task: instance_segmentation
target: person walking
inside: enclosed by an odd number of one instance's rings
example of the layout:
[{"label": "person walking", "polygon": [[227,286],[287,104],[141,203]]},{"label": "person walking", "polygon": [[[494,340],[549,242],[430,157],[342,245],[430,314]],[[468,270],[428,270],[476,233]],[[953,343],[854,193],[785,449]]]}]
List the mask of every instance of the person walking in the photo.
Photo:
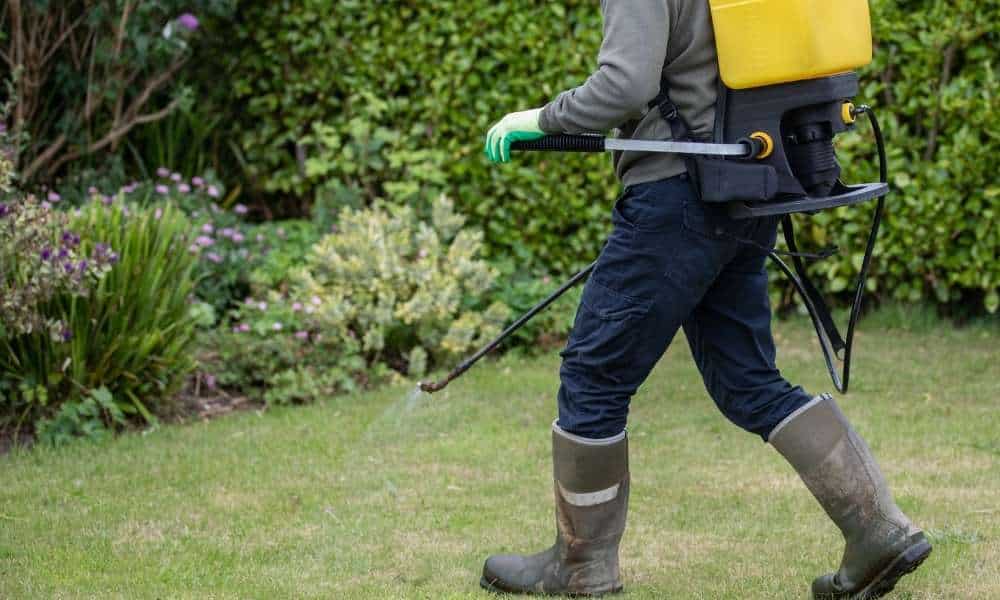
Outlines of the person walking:
[{"label": "person walking", "polygon": [[[480,584],[489,591],[584,596],[620,592],[619,546],[625,530],[630,483],[626,426],[630,400],[682,327],[710,397],[730,421],[761,438],[785,457],[843,534],[847,545],[839,569],[816,578],[811,587],[815,598],[875,598],[889,592],[900,577],[916,568],[932,549],[923,534],[896,505],[872,453],[829,394],[813,395],[785,380],[776,366],[764,251],[775,245],[778,217],[732,220],[724,207],[700,202],[682,157],[664,153],[615,152],[612,164],[625,189],[612,210],[613,229],[584,289],[570,338],[562,354],[557,420],[551,425],[557,534],[554,546],[535,555],[497,555],[486,559]],[[662,140],[674,137],[665,115],[676,110],[691,139],[711,139],[716,117],[719,68],[708,0],[601,1],[604,34],[596,71],[579,87],[563,92],[545,107],[508,114],[488,132],[485,151],[491,161],[508,162],[513,141],[536,139],[546,134],[618,131],[619,137]]]}]

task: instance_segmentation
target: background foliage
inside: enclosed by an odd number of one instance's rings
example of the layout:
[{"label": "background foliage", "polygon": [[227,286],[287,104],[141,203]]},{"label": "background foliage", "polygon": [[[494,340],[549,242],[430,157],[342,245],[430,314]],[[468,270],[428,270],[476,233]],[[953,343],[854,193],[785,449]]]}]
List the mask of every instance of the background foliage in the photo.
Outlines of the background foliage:
[{"label": "background foliage", "polygon": [[[383,196],[398,201],[421,201],[413,192],[417,186],[448,188],[465,214],[484,229],[491,254],[516,257],[521,264],[565,273],[597,254],[608,225],[607,211],[618,188],[603,156],[527,156],[502,169],[487,164],[478,153],[485,130],[505,112],[543,104],[561,90],[580,84],[592,70],[602,34],[598,3],[580,0],[552,3],[445,0],[417,5],[397,1],[373,11],[369,3],[349,0],[307,0],[246,5],[236,32],[235,51],[227,55],[241,118],[237,131],[258,192],[276,198],[299,197],[307,206],[317,195],[357,205]],[[933,300],[944,306],[998,309],[1000,231],[996,225],[1000,191],[990,170],[1000,147],[1000,130],[994,117],[998,93],[996,55],[1000,3],[872,0],[873,20],[878,46],[875,63],[863,73],[864,88],[859,100],[874,105],[885,124],[895,188],[872,281],[882,299]],[[841,257],[815,266],[833,292],[845,291],[857,271],[870,214],[865,209],[813,217],[803,230],[811,243],[836,243],[846,250]],[[862,124],[859,132],[841,143],[848,180],[875,179],[871,136]]]}]

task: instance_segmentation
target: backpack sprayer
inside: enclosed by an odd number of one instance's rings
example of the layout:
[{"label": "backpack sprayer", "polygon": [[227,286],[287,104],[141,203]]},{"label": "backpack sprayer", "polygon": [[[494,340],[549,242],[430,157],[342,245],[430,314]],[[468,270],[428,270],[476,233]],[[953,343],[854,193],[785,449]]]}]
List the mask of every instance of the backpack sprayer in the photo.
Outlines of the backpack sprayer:
[{"label": "backpack sprayer", "polygon": [[[815,2],[804,0],[710,0],[721,74],[714,133],[706,139],[694,138],[662,84],[660,94],[649,104],[671,125],[673,141],[617,139],[594,135],[549,135],[533,141],[513,142],[512,151],[592,152],[619,151],[662,152],[684,155],[688,171],[702,202],[727,205],[730,216],[740,219],[780,216],[788,252],[769,249],[768,254],[791,281],[805,303],[818,337],[826,365],[836,389],[844,394],[848,389],[853,341],[888,188],[885,145],[878,122],[870,107],[850,102],[858,92],[858,76],[852,71],[872,61],[871,25],[867,1]],[[798,252],[791,215],[856,205],[877,199],[845,336],[841,336],[826,303],[808,275],[802,258],[823,258],[837,251],[835,247],[813,255]],[[880,168],[880,182],[856,185],[844,185],[833,144],[835,135],[852,129],[860,115],[867,116],[873,130]],[[420,389],[432,393],[443,389],[531,319],[592,273],[596,261],[580,272],[437,383],[420,383]],[[842,362],[843,374],[838,374],[834,360]],[[778,254],[792,258],[791,268]]]}]

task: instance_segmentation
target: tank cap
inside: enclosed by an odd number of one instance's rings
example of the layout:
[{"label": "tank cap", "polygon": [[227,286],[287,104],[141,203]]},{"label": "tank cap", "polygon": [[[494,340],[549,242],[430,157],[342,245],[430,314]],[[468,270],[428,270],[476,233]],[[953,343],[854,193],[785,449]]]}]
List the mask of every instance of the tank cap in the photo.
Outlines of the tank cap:
[{"label": "tank cap", "polygon": [[851,102],[844,102],[842,106],[842,118],[845,124],[850,125],[855,123],[857,118],[856,113],[856,109],[855,105]]}]

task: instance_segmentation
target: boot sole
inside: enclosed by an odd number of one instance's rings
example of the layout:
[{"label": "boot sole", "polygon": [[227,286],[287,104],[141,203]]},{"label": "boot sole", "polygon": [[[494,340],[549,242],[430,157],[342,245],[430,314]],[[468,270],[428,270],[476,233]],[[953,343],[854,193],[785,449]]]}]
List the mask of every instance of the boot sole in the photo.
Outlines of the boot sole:
[{"label": "boot sole", "polygon": [[922,539],[899,555],[867,586],[859,593],[850,596],[850,600],[875,600],[891,592],[900,579],[916,570],[926,559],[931,553],[932,547],[928,541]]},{"label": "boot sole", "polygon": [[600,597],[608,595],[617,594],[623,592],[623,587],[619,587],[606,592],[594,593],[578,593],[574,592],[566,593],[542,593],[531,591],[516,590],[504,587],[497,578],[492,581],[488,580],[486,576],[482,576],[480,582],[480,586],[485,590],[494,594],[507,595],[534,595],[553,596],[557,595],[572,598],[585,598]]}]

